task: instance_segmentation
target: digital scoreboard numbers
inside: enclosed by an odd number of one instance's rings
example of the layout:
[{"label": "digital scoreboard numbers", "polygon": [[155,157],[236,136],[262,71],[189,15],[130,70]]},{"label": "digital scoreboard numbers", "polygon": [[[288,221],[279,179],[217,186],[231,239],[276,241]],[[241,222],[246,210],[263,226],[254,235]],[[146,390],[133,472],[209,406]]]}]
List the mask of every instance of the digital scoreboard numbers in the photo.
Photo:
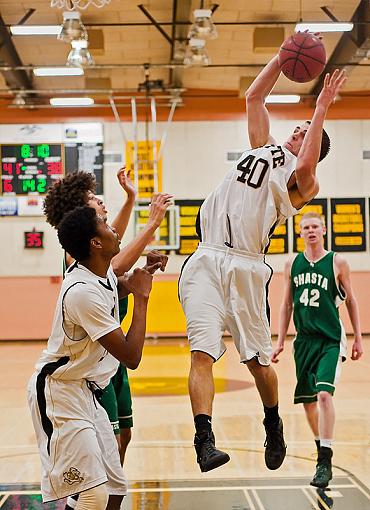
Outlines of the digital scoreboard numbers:
[{"label": "digital scoreboard numbers", "polygon": [[63,148],[62,144],[51,144],[43,143],[41,144],[23,144],[1,145],[1,191],[3,194],[26,195],[32,193],[45,194],[50,184],[63,175],[63,163],[62,152]]}]

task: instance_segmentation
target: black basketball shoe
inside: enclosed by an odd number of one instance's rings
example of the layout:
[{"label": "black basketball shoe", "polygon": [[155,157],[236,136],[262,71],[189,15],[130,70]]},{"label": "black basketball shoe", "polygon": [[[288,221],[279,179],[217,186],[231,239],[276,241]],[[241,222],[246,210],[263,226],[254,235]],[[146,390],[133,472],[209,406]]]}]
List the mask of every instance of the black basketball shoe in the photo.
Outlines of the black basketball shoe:
[{"label": "black basketball shoe", "polygon": [[316,472],[310,485],[320,488],[324,488],[328,486],[329,482],[332,478],[332,465],[331,461],[333,453],[331,448],[324,447],[320,447],[318,455],[318,460],[316,466]]},{"label": "black basketball shoe", "polygon": [[282,464],[286,455],[286,445],[284,440],[283,431],[283,423],[280,417],[279,420],[274,424],[266,424],[264,419],[264,425],[266,433],[266,439],[264,444],[265,448],[265,463],[267,468],[271,470],[275,470],[279,468]]},{"label": "black basketball shoe", "polygon": [[230,458],[228,454],[215,448],[215,438],[213,432],[208,432],[200,437],[195,434],[194,441],[194,446],[196,451],[197,457],[197,461],[199,465],[202,472],[207,472],[216,468],[228,462]]}]

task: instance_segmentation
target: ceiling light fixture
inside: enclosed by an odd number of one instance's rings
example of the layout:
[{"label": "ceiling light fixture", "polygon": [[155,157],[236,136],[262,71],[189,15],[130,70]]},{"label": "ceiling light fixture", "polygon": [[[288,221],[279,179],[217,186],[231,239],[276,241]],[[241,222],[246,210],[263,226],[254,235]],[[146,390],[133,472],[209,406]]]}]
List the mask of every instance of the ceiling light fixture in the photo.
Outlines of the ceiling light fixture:
[{"label": "ceiling light fixture", "polygon": [[306,30],[313,33],[318,32],[339,32],[352,31],[354,24],[351,22],[341,23],[343,22],[323,22],[313,23],[305,22],[307,23],[299,22],[295,28],[295,32],[302,32]]},{"label": "ceiling light fixture", "polygon": [[11,104],[14,106],[24,106],[26,103],[26,101],[22,93],[18,92],[15,96]]},{"label": "ceiling light fixture", "polygon": [[265,102],[268,103],[272,104],[281,103],[297,103],[301,100],[299,95],[283,95],[274,94],[267,96],[267,97]]},{"label": "ceiling light fixture", "polygon": [[15,36],[43,35],[59,35],[62,29],[63,28],[59,25],[15,25],[10,27],[11,34]]},{"label": "ceiling light fixture", "polygon": [[83,10],[87,8],[91,5],[98,8],[101,8],[109,4],[111,0],[51,0],[51,7],[63,8],[71,10],[77,9],[81,9]]},{"label": "ceiling light fixture", "polygon": [[50,103],[52,106],[67,107],[69,107],[90,106],[94,104],[94,100],[93,98],[85,97],[57,97],[53,98],[50,98]]},{"label": "ceiling light fixture", "polygon": [[205,39],[190,39],[186,52],[184,60],[184,64],[188,66],[206,66],[210,64],[210,60],[206,52],[205,47]]},{"label": "ceiling light fixture", "polygon": [[34,68],[33,71],[34,75],[39,77],[50,76],[76,76],[84,74],[84,70],[80,67],[65,66],[63,67],[46,67]]},{"label": "ceiling light fixture", "polygon": [[182,63],[184,59],[186,54],[186,50],[187,44],[186,40],[176,40],[175,43],[173,57],[173,61]]},{"label": "ceiling light fixture", "polygon": [[88,37],[86,29],[81,20],[80,12],[75,11],[70,12],[63,12],[63,22],[58,38],[60,40],[68,43],[78,39],[87,39]]},{"label": "ceiling light fixture", "polygon": [[66,61],[67,66],[71,66],[84,67],[91,66],[95,63],[88,49],[88,41],[84,39],[79,40],[75,40],[71,42],[72,48],[67,58],[67,63]]},{"label": "ceiling light fixture", "polygon": [[194,22],[191,27],[188,36],[189,39],[195,38],[200,39],[214,39],[218,36],[216,28],[211,19],[212,13],[211,9],[197,9],[193,11],[194,18]]}]

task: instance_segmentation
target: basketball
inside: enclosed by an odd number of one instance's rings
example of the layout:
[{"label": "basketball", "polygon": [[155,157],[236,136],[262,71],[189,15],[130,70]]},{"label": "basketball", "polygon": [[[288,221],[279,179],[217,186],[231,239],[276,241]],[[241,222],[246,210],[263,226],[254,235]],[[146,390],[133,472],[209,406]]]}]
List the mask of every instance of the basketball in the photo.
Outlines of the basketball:
[{"label": "basketball", "polygon": [[278,59],[279,65],[284,75],[288,78],[293,81],[302,83],[311,81],[320,75],[324,69],[326,64],[326,53],[324,45],[318,37],[311,33],[307,32],[298,32],[286,39],[280,49]]}]

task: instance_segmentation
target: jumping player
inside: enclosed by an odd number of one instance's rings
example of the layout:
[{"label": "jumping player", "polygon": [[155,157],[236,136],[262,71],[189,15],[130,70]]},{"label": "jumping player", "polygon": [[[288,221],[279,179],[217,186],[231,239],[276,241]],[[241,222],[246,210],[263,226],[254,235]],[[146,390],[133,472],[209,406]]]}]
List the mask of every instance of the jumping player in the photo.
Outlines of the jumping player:
[{"label": "jumping player", "polygon": [[333,396],[341,371],[341,365],[347,354],[347,344],[344,329],[339,317],[338,307],[345,300],[354,333],[354,342],[352,347],[351,360],[358,360],[363,352],[358,305],[351,286],[349,265],[343,257],[333,252],[324,250],[323,240],[326,230],[322,217],[315,213],[308,213],[303,215],[300,222],[301,236],[304,241],[304,252],[299,254],[292,260],[288,261],[285,267],[285,292],[280,311],[280,319],[278,341],[270,361],[277,363],[279,354],[284,350],[284,343],[292,313],[297,336],[294,342],[294,356],[296,367],[297,382],[293,403],[303,403],[308,423],[314,435],[318,452],[316,472],[311,485],[325,489],[332,477],[332,447],[335,419]]},{"label": "jumping player", "polygon": [[311,121],[298,126],[283,146],[277,145],[270,135],[269,116],[264,102],[280,75],[277,55],[270,61],[253,82],[246,94],[249,137],[252,149],[245,151],[234,167],[202,205],[197,223],[200,244],[183,269],[179,284],[179,295],[186,317],[191,353],[191,366],[189,378],[189,390],[196,430],[194,444],[201,471],[209,471],[229,461],[229,454],[216,449],[212,427],[212,406],[214,397],[213,364],[225,351],[222,335],[226,328],[232,335],[242,363],[246,364],[254,378],[264,407],[266,436],[265,447],[265,464],[270,469],[278,469],[285,458],[286,448],[283,436],[283,425],[278,412],[278,389],[276,373],[270,365],[272,349],[268,317],[267,288],[273,270],[263,261],[274,227],[283,222],[317,194],[318,186],[316,175],[316,165],[329,151],[329,139],[322,127],[329,107],[346,79],[344,71],[335,70],[331,77],[327,74]]},{"label": "jumping player", "polygon": [[[75,493],[81,494],[76,506],[76,510],[119,510],[122,499],[126,492],[126,483],[120,463],[118,448],[107,414],[99,403],[99,394],[117,370],[119,360],[132,370],[138,367],[140,361],[145,337],[147,304],[152,282],[152,274],[144,269],[136,269],[132,275],[126,275],[117,279],[111,267],[111,260],[119,251],[120,237],[92,207],[84,206],[67,213],[58,226],[58,235],[61,245],[75,260],[66,273],[57,302],[51,334],[47,346],[36,365],[36,371],[28,385],[28,399],[39,448],[42,466],[41,490],[44,502],[60,499]],[[121,330],[118,313],[118,299],[131,291],[134,295],[134,309],[132,322],[126,337]]]}]

